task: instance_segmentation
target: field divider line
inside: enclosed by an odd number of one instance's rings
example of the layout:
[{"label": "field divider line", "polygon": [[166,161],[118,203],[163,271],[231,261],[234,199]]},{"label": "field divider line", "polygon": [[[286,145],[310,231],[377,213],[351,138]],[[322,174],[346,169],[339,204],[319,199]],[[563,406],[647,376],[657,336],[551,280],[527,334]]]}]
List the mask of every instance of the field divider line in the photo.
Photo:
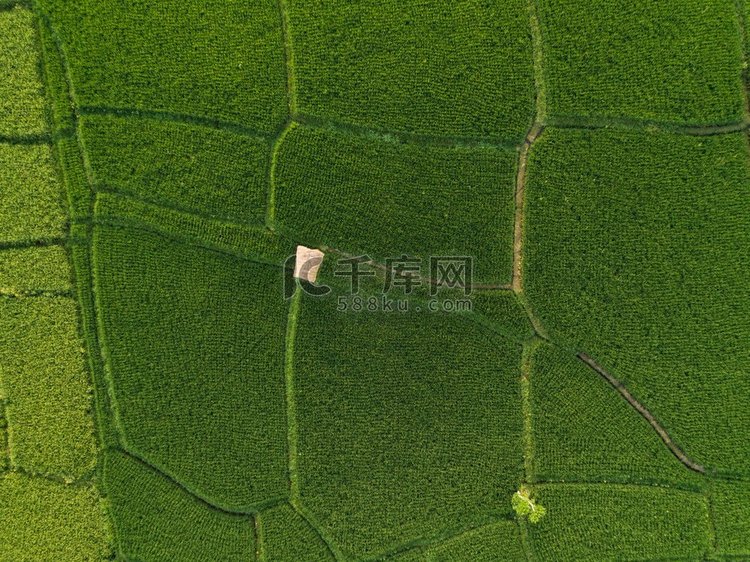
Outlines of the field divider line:
[{"label": "field divider line", "polygon": [[213,129],[260,140],[268,140],[273,134],[221,119],[216,119],[209,117],[178,113],[165,110],[153,110],[125,107],[121,108],[105,106],[82,106],[78,108],[79,116],[86,117],[90,116],[119,117],[125,119],[139,119],[159,121],[190,125]]},{"label": "field divider line", "polygon": [[296,98],[297,94],[294,60],[294,53],[291,34],[291,26],[288,7],[286,0],[277,0],[277,4],[280,18],[283,53],[283,62],[286,74],[286,93],[288,108],[288,116],[293,115],[297,109],[297,102]]},{"label": "field divider line", "polygon": [[680,447],[676,445],[664,427],[660,424],[649,410],[635,398],[623,384],[601,366],[592,358],[582,352],[577,354],[578,358],[607,381],[613,387],[617,390],[620,394],[653,428],[667,447],[680,462],[689,469],[695,472],[702,474],[706,473],[705,467],[689,458]]},{"label": "field divider line", "polygon": [[338,549],[333,541],[323,533],[319,526],[315,521],[297,501],[289,501],[292,508],[305,522],[314,533],[322,540],[332,557],[337,561],[347,560],[348,558]]},{"label": "field divider line", "polygon": [[374,129],[359,125],[347,123],[303,113],[293,113],[292,120],[300,125],[315,129],[330,130],[341,134],[394,143],[411,144],[423,146],[449,148],[485,148],[508,151],[517,150],[520,143],[511,141],[506,141],[484,137],[466,137],[446,135],[435,135],[379,129]]},{"label": "field divider line", "polygon": [[28,298],[32,298],[36,299],[43,298],[60,298],[69,299],[75,297],[75,291],[72,289],[56,289],[52,290],[46,289],[31,289],[11,290],[0,288],[0,298],[12,300],[20,300]]},{"label": "field divider line", "polygon": [[50,237],[52,238],[47,238],[28,240],[20,240],[16,241],[0,242],[0,251],[7,250],[18,250],[34,248],[47,248],[57,246],[64,246],[69,239],[65,237]]},{"label": "field divider line", "polygon": [[531,376],[533,357],[534,353],[541,344],[541,340],[537,339],[523,345],[521,359],[520,374],[521,403],[523,422],[522,434],[523,446],[524,474],[525,482],[530,485],[534,483],[534,473],[533,460],[534,456],[532,407],[531,400]]},{"label": "field divider line", "polygon": [[205,498],[191,489],[179,480],[136,453],[123,447],[116,447],[109,450],[123,454],[143,467],[167,480],[173,485],[177,487],[196,501],[208,509],[228,515],[238,517],[247,517],[256,515],[264,510],[272,508],[287,502],[286,496],[281,496],[273,497],[258,503],[254,507],[242,510],[226,508],[219,505]]},{"label": "field divider line", "polygon": [[750,128],[750,121],[747,117],[739,121],[708,125],[685,125],[667,122],[644,120],[633,118],[605,118],[574,116],[554,116],[547,119],[547,126],[561,129],[584,130],[611,130],[652,132],[662,132],[688,136],[703,137],[745,132]]},{"label": "field divider line", "polygon": [[270,149],[269,160],[267,166],[267,187],[268,191],[267,194],[266,209],[265,226],[270,230],[275,232],[276,199],[276,177],[278,162],[278,153],[288,134],[296,128],[297,124],[290,119],[286,123],[279,133],[272,142]]},{"label": "field divider line", "polygon": [[289,309],[285,339],[284,369],[285,379],[285,392],[287,415],[288,474],[290,489],[290,501],[298,502],[300,495],[298,476],[297,417],[294,378],[294,351],[298,320],[302,296],[302,288],[297,284],[289,305]]}]

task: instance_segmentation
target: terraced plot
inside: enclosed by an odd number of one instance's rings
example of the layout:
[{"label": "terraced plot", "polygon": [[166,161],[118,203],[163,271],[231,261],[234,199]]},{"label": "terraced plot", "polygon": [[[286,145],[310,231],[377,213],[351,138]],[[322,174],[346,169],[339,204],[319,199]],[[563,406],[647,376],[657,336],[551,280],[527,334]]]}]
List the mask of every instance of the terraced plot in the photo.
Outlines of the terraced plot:
[{"label": "terraced plot", "polygon": [[[36,0],[24,6],[0,0],[0,529],[0,560],[281,560],[693,560],[750,558],[748,515],[750,318],[750,171],[743,76],[748,20],[744,3],[731,0],[648,2],[560,0],[359,2],[143,2]],[[389,257],[472,256],[472,311],[432,312],[428,305],[465,297],[459,287],[433,298],[430,279],[403,300],[409,312],[337,311],[349,283],[335,273],[338,260],[368,253],[375,276],[362,281],[361,297],[380,297]],[[290,278],[297,243],[326,251],[319,281],[331,290],[320,298]]]}]

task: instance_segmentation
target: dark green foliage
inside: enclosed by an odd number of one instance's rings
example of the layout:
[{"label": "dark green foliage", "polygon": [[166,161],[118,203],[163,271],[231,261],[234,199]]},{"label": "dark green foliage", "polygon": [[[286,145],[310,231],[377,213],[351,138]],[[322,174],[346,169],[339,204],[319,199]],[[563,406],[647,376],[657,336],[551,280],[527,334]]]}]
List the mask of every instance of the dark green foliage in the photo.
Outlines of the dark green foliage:
[{"label": "dark green foliage", "polygon": [[[0,242],[26,241],[58,237],[63,235],[66,218],[65,214],[64,193],[54,169],[50,147],[46,145],[13,145],[0,142]],[[0,11],[0,19],[5,12]]]},{"label": "dark green foliage", "polygon": [[88,378],[84,368],[84,358],[77,330],[77,315],[75,302],[68,298],[51,298],[37,297],[0,299],[0,396],[6,403],[11,464],[33,473],[50,474],[73,480],[82,476],[94,466],[96,459],[96,446],[90,414],[91,403]]},{"label": "dark green foliage", "polygon": [[[38,67],[37,40],[34,15],[31,11],[20,6],[0,10],[0,137],[13,137],[36,136],[46,133],[45,102],[44,95]],[[4,168],[3,158],[0,154],[0,169]]]},{"label": "dark green foliage", "polygon": [[448,6],[435,2],[405,1],[367,2],[288,0],[290,27],[298,111],[316,116],[381,130],[446,136],[481,137],[520,142],[530,125],[533,113],[534,86],[532,50],[527,3],[521,0],[488,3],[472,0]]},{"label": "dark green foliage", "polygon": [[109,509],[114,525],[118,554],[128,560],[139,560],[150,562],[245,561],[253,559],[255,551],[252,517],[227,514],[208,506],[144,464],[118,451],[109,451],[106,456],[104,472],[104,484],[108,492]]},{"label": "dark green foliage", "polygon": [[664,133],[552,130],[545,132],[531,154],[527,191],[525,275],[527,296],[553,341],[587,353],[619,380],[640,400],[693,460],[719,470],[750,475],[750,410],[747,405],[750,394],[750,347],[750,276],[750,179],[746,139],[740,134],[700,138]]},{"label": "dark green foliage", "polygon": [[332,295],[323,298],[303,297],[294,347],[293,373],[297,416],[299,500],[336,545],[351,556],[372,557],[397,549],[413,541],[430,539],[451,529],[480,524],[510,513],[509,498],[521,476],[521,415],[519,378],[520,346],[487,331],[463,316],[433,313],[344,313],[335,311],[336,298]]},{"label": "dark green foliage", "polygon": [[285,119],[287,108],[285,93],[286,84],[281,33],[281,21],[276,3],[272,0],[245,2],[210,0],[199,2],[165,0],[155,3],[141,0],[127,3],[104,0],[43,0],[39,3],[50,18],[52,26],[64,44],[78,103],[84,106],[164,112],[233,123],[272,133]]},{"label": "dark green foliage", "polygon": [[525,312],[518,299],[511,291],[505,290],[499,291],[493,290],[491,291],[476,291],[472,293],[473,310],[480,317],[488,322],[499,333],[514,339],[523,340],[528,339],[534,335],[533,329]]},{"label": "dark green foliage", "polygon": [[112,189],[133,194],[145,200],[185,209],[200,214],[228,219],[241,223],[262,222],[264,218],[267,187],[267,166],[269,146],[266,141],[227,131],[183,123],[131,117],[89,116],[82,121],[82,137],[85,144],[94,182],[101,189]]},{"label": "dark green foliage", "polygon": [[60,137],[71,137],[74,133],[74,117],[73,106],[66,77],[66,71],[60,50],[45,18],[42,18],[38,27],[42,49],[40,54],[43,61],[44,76],[47,101],[50,108],[51,130]]},{"label": "dark green foliage", "polygon": [[721,124],[739,122],[743,117],[742,62],[740,34],[732,0],[675,0],[656,4],[647,0],[537,0],[540,14],[543,58],[543,73],[550,119],[576,122],[579,118],[608,119],[636,119],[679,124]]},{"label": "dark green foliage", "polygon": [[393,558],[396,562],[451,562],[460,561],[483,562],[518,562],[526,559],[518,527],[513,521],[502,521],[466,531],[435,546],[415,550]]},{"label": "dark green foliage", "polygon": [[103,349],[115,402],[115,418],[125,446],[212,503],[231,510],[248,510],[287,494],[287,460],[283,360],[286,309],[281,290],[281,269],[174,241],[162,236],[131,228],[97,227],[94,234],[95,289]]},{"label": "dark green foliage", "polygon": [[266,510],[258,515],[259,539],[259,560],[267,562],[296,562],[301,561],[310,562],[334,560],[333,556],[321,538],[309,524],[288,504],[283,504]]},{"label": "dark green foliage", "polygon": [[709,519],[706,501],[701,495],[668,489],[604,484],[606,485],[550,485],[538,487],[538,497],[548,510],[548,515],[538,525],[528,525],[532,548],[539,560],[573,560],[577,562],[610,560],[703,559],[709,548]]},{"label": "dark green foliage", "polygon": [[720,554],[735,556],[741,559],[750,557],[750,483],[737,481],[738,482],[717,482],[713,485],[711,509],[716,533],[717,550]]},{"label": "dark green foliage", "polygon": [[475,281],[502,283],[509,282],[512,262],[513,200],[516,152],[485,147],[444,147],[403,144],[383,138],[371,138],[299,126],[289,132],[277,156],[276,181],[276,222],[281,231],[308,245],[328,245],[352,254],[364,253],[381,260],[403,256],[421,256],[429,265],[429,256],[470,256],[474,258]]},{"label": "dark green foliage", "polygon": [[67,486],[41,478],[32,478],[16,473],[0,474],[0,520],[2,527],[0,534],[0,560],[16,562],[35,562],[44,561],[67,562],[93,562],[105,560],[109,554],[106,518],[100,506],[98,494],[91,487]]},{"label": "dark green foliage", "polygon": [[34,247],[15,249],[7,249],[0,251],[0,294],[20,295],[27,293],[40,293],[69,291],[71,287],[70,270],[65,250],[62,246],[51,246],[47,247]]},{"label": "dark green foliage", "polygon": [[597,373],[575,357],[551,346],[541,345],[534,354],[530,379],[534,453],[534,475],[537,480],[632,482],[665,483],[700,486],[698,477],[687,469],[670,453],[651,426]]},{"label": "dark green foliage", "polygon": [[186,213],[142,202],[125,196],[109,193],[97,194],[95,210],[98,223],[137,227],[144,230],[161,233],[170,238],[183,241],[205,248],[268,264],[282,265],[289,256],[295,253],[296,245],[270,231],[264,227],[257,227],[212,220]]}]

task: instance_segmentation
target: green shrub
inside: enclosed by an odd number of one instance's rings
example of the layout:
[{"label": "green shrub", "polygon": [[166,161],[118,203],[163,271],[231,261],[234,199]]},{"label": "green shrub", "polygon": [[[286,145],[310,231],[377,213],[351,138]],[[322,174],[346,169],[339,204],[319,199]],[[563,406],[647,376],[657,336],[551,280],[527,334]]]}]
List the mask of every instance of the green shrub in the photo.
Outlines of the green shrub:
[{"label": "green shrub", "polygon": [[0,535],[0,560],[19,562],[55,561],[60,562],[94,562],[107,559],[109,552],[109,539],[106,517],[101,509],[98,495],[94,489],[89,487],[67,486],[41,478],[32,478],[12,472],[0,476],[0,520],[2,524]]},{"label": "green shrub", "polygon": [[684,467],[668,450],[652,427],[601,376],[575,357],[550,346],[544,345],[539,347],[533,357],[530,379],[534,453],[534,475],[537,480],[636,482],[700,486],[700,479]]},{"label": "green shrub", "polygon": [[141,560],[151,562],[190,562],[216,560],[226,562],[254,560],[255,551],[253,522],[250,517],[224,513],[206,505],[171,481],[140,462],[118,451],[109,451],[106,456],[104,477],[117,544],[117,553],[126,560]]},{"label": "green shrub", "polygon": [[310,525],[288,504],[281,505],[264,511],[258,515],[259,539],[259,560],[271,562],[295,562],[303,560],[307,562],[326,561],[334,560],[325,543]]},{"label": "green shrub", "polygon": [[[0,222],[0,242],[10,242],[34,240],[58,237],[64,235],[66,218],[63,189],[58,180],[53,164],[51,149],[46,145],[13,145],[0,142]],[[5,14],[0,11],[0,18]]]},{"label": "green shrub", "polygon": [[479,524],[510,513],[509,497],[515,490],[522,471],[521,411],[519,382],[520,346],[486,330],[462,315],[433,313],[337,312],[335,295],[319,298],[303,296],[297,327],[293,366],[300,501],[327,535],[345,554],[356,557],[377,557],[414,541],[433,539],[447,530]]},{"label": "green shrub", "polygon": [[531,123],[534,104],[533,62],[527,3],[523,0],[490,3],[471,0],[450,6],[413,0],[372,3],[352,3],[341,0],[332,1],[288,0],[290,30],[298,111],[316,116],[380,130],[460,137],[486,137],[503,141],[520,142]]},{"label": "green shrub", "polygon": [[100,321],[100,339],[115,403],[115,419],[126,449],[145,459],[206,500],[227,509],[246,511],[287,495],[287,465],[285,391],[283,360],[287,315],[281,287],[281,269],[183,243],[138,229],[118,227],[96,227],[94,234],[95,293]]},{"label": "green shrub", "polygon": [[61,246],[51,246],[47,247],[34,247],[15,249],[7,249],[0,251],[0,293],[9,294],[23,294],[27,292],[61,292],[71,290],[71,276],[65,249]]},{"label": "green shrub", "polygon": [[133,194],[145,200],[185,209],[196,213],[233,220],[242,223],[253,221],[260,223],[264,220],[267,186],[268,142],[227,131],[183,123],[128,117],[90,116],[82,121],[82,137],[86,147],[95,185],[102,189],[113,189]]},{"label": "green shrub", "polygon": [[750,556],[750,486],[747,481],[737,481],[735,482],[717,482],[713,484],[712,507],[712,512],[716,535],[717,550],[720,554],[742,558],[746,558]]},{"label": "green shrub", "polygon": [[540,500],[547,508],[549,514],[537,524],[528,526],[532,549],[540,560],[573,560],[577,561],[678,559],[685,560],[703,559],[710,546],[708,512],[705,500],[701,495],[668,489],[604,484],[606,485],[550,485],[535,487]]},{"label": "green shrub", "polygon": [[[0,51],[0,137],[18,137],[43,135],[46,131],[45,100],[38,66],[37,45],[38,40],[35,29],[35,19],[32,11],[19,6],[0,10],[0,36],[2,40]],[[0,154],[0,170],[5,167]]]},{"label": "green shrub", "polygon": [[82,476],[93,467],[96,461],[96,447],[93,424],[90,416],[91,400],[88,377],[84,367],[84,356],[78,333],[76,304],[71,298],[37,298],[0,299],[0,380],[2,396],[6,403],[11,464],[33,473],[50,474],[73,480]]},{"label": "green shrub", "polygon": [[40,5],[50,18],[52,26],[64,43],[77,100],[81,105],[102,108],[165,112],[241,125],[271,133],[279,127],[287,114],[286,85],[280,18],[276,1],[262,0],[249,3],[212,0],[193,2],[166,0],[155,3],[140,0],[128,4],[106,0],[41,0]]},{"label": "green shrub", "polygon": [[485,147],[476,148],[420,146],[299,126],[287,135],[278,155],[276,172],[276,222],[280,230],[308,245],[328,245],[352,254],[365,253],[381,260],[407,255],[421,257],[428,262],[429,256],[470,256],[474,257],[475,281],[502,283],[510,281],[512,256],[514,182],[516,152]]},{"label": "green shrub", "polygon": [[738,122],[743,118],[742,61],[740,35],[732,0],[676,0],[656,4],[647,0],[538,0],[540,14],[543,60],[542,67],[551,122],[560,121],[637,119],[680,124],[721,124]]},{"label": "green shrub", "polygon": [[742,133],[701,138],[666,133],[551,130],[544,133],[531,153],[527,188],[525,278],[527,296],[553,341],[571,349],[584,351],[617,378],[649,409],[692,460],[727,473],[750,475],[750,409],[746,408],[750,389],[750,348],[746,344],[750,336],[750,278],[747,274],[750,257],[750,169],[747,164],[747,143]]}]

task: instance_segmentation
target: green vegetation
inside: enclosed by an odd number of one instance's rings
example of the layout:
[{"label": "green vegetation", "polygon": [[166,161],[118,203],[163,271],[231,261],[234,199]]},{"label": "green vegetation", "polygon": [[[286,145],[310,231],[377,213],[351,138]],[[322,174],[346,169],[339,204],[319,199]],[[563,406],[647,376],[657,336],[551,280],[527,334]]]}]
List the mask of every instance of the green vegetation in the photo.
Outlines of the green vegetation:
[{"label": "green vegetation", "polygon": [[508,283],[511,273],[513,221],[513,196],[516,152],[486,147],[445,147],[404,144],[385,138],[373,138],[299,126],[288,133],[277,157],[276,178],[276,220],[279,230],[307,245],[328,245],[352,254],[363,253],[379,259],[419,256],[429,262],[429,256],[470,256],[474,258],[475,280],[490,283]]},{"label": "green vegetation", "polygon": [[[0,242],[30,241],[60,237],[64,234],[66,217],[64,195],[53,165],[51,149],[46,145],[15,145],[0,142],[0,222]],[[0,20],[5,13],[0,11]]]},{"label": "green vegetation", "polygon": [[114,523],[118,554],[128,560],[138,560],[158,562],[191,562],[207,560],[220,560],[224,562],[252,560],[255,552],[253,522],[250,517],[223,513],[201,502],[166,478],[143,464],[120,452],[112,451],[107,453],[104,472],[104,484],[107,488],[111,515]]},{"label": "green vegetation", "polygon": [[578,359],[551,346],[541,345],[532,358],[531,387],[531,404],[533,424],[534,459],[535,480],[629,482],[700,486],[700,480],[696,475],[686,470],[664,445],[652,427],[599,375]]},{"label": "green vegetation", "polygon": [[492,327],[502,334],[514,339],[527,340],[534,335],[533,329],[525,312],[518,299],[510,290],[491,290],[489,291],[474,291],[472,295],[473,309],[482,319],[488,321]]},{"label": "green vegetation", "polygon": [[9,460],[7,428],[7,423],[5,415],[5,407],[3,401],[0,399],[0,474],[9,468]]},{"label": "green vegetation", "polygon": [[282,269],[176,242],[157,234],[131,228],[97,227],[94,234],[95,286],[103,350],[115,405],[115,418],[125,449],[143,458],[213,504],[232,510],[250,510],[287,494],[287,462],[283,359],[286,308],[281,291]]},{"label": "green vegetation", "polygon": [[521,486],[519,490],[514,493],[511,499],[511,504],[515,513],[519,518],[523,519],[527,518],[530,523],[535,524],[540,522],[546,516],[546,508],[540,504],[531,496],[531,492],[529,488],[525,486]]},{"label": "green vegetation", "polygon": [[276,2],[269,0],[248,2],[162,0],[158,4],[140,1],[133,5],[103,0],[40,0],[41,7],[48,15],[54,30],[65,46],[70,72],[78,103],[86,107],[163,113],[230,123],[270,133],[276,130],[286,118],[287,105],[285,97],[286,78],[284,66],[280,19]]},{"label": "green vegetation", "polygon": [[93,562],[106,559],[109,554],[106,518],[100,506],[98,495],[92,488],[66,486],[40,478],[29,477],[14,473],[0,474],[0,520],[2,524],[0,535],[0,559],[16,562],[37,562],[41,560],[61,562]]},{"label": "green vegetation", "polygon": [[49,474],[73,480],[83,477],[95,464],[96,449],[90,412],[91,404],[88,377],[84,367],[84,359],[77,330],[77,315],[75,303],[71,298],[38,298],[0,299],[0,398],[6,402],[11,465],[36,474]]},{"label": "green vegetation", "polygon": [[297,108],[301,113],[374,129],[431,135],[484,138],[520,142],[532,121],[534,92],[528,9],[526,0],[514,0],[492,3],[471,0],[449,7],[412,0],[354,4],[341,0],[331,1],[287,0],[293,58]]},{"label": "green vegetation", "polygon": [[[46,131],[46,105],[38,65],[37,39],[34,29],[34,17],[31,11],[20,6],[0,9],[0,100],[0,137],[30,137],[43,135]],[[7,164],[0,144],[0,170]],[[5,190],[0,182],[0,192],[5,200]]]},{"label": "green vegetation", "polygon": [[699,138],[666,133],[552,130],[545,132],[530,156],[527,200],[526,291],[536,313],[554,341],[592,356],[635,395],[669,431],[672,438],[695,461],[724,472],[750,476],[750,410],[746,404],[750,391],[750,349],[746,344],[750,335],[750,279],[747,274],[750,240],[750,208],[747,195],[750,184],[746,138],[740,134]]},{"label": "green vegetation", "polygon": [[716,533],[717,551],[723,555],[742,557],[750,557],[750,485],[746,482],[718,482],[714,484],[712,496],[712,512]]},{"label": "green vegetation", "polygon": [[288,504],[282,504],[264,511],[258,516],[259,540],[259,560],[270,562],[293,562],[303,560],[307,562],[326,561],[335,560],[324,542],[311,526]]},{"label": "green vegetation", "polygon": [[597,485],[547,485],[534,488],[541,502],[546,506],[549,514],[536,525],[529,525],[529,535],[534,552],[540,560],[574,560],[578,561],[679,559],[684,560],[704,559],[710,545],[707,503],[702,496],[688,492],[635,486]]},{"label": "green vegetation", "polygon": [[536,0],[539,6],[543,59],[543,73],[551,122],[580,122],[584,120],[632,119],[695,125],[737,123],[743,119],[742,50],[733,0],[673,0],[656,4],[647,0]]},{"label": "green vegetation", "polygon": [[508,499],[516,487],[522,468],[520,389],[517,381],[521,347],[485,330],[464,317],[441,314],[335,313],[336,299],[304,297],[301,304],[294,348],[293,373],[297,416],[299,499],[330,538],[350,557],[376,557],[417,540],[426,540],[450,529],[474,525],[511,514]]},{"label": "green vegetation", "polygon": [[400,562],[453,562],[459,560],[469,560],[473,562],[498,562],[526,560],[517,525],[509,521],[503,521],[462,532],[450,539],[435,546],[410,551],[405,554],[392,558]]},{"label": "green vegetation", "polygon": [[14,249],[7,249],[0,251],[0,294],[11,295],[21,295],[27,293],[45,292],[57,293],[71,290],[70,268],[64,248],[60,246],[50,246],[48,247],[33,247]]},{"label": "green vegetation", "polygon": [[267,183],[268,142],[228,131],[185,123],[128,117],[92,116],[82,120],[82,134],[96,187],[103,190],[111,189],[131,193],[146,200],[185,209],[200,214],[229,219],[243,224],[251,220],[260,223],[264,220]]}]

